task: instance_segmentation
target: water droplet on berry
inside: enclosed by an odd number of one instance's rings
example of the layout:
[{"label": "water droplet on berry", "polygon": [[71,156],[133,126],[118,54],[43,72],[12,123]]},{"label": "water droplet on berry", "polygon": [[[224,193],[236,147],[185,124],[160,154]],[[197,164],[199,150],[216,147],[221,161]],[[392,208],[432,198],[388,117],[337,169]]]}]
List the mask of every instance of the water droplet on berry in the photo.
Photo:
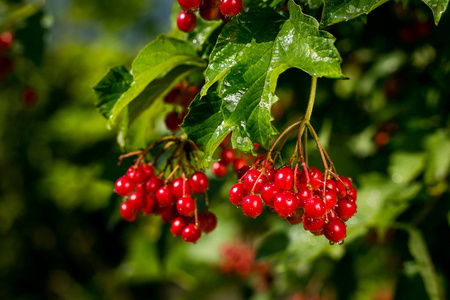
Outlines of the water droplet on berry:
[{"label": "water droplet on berry", "polygon": [[332,241],[329,241],[330,246],[331,245],[334,245],[336,243]]},{"label": "water droplet on berry", "polygon": [[342,240],[337,243],[339,245],[343,245],[344,244],[344,240]]}]

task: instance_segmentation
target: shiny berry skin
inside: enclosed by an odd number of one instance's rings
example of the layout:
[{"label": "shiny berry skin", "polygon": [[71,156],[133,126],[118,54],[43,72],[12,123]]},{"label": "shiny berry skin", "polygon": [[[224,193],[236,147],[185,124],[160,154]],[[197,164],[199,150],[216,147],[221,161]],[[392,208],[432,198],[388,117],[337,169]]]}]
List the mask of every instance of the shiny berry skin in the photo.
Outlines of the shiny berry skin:
[{"label": "shiny berry skin", "polygon": [[183,230],[188,224],[186,220],[182,217],[176,217],[172,222],[171,227],[171,231],[174,236],[181,236]]},{"label": "shiny berry skin", "polygon": [[195,193],[201,193],[205,192],[208,188],[209,182],[208,177],[202,172],[195,172],[191,177],[189,181],[190,186]]},{"label": "shiny berry skin", "polygon": [[134,222],[136,219],[137,215],[133,210],[129,204],[128,202],[124,202],[123,204],[122,202],[120,209],[120,213],[122,217],[125,221],[132,222]]},{"label": "shiny berry skin", "polygon": [[164,183],[162,180],[155,176],[151,176],[145,183],[145,187],[144,188],[147,193],[156,193],[160,187],[161,187],[165,184]]},{"label": "shiny berry skin", "polygon": [[236,158],[233,163],[233,168],[235,172],[237,172],[243,167],[247,164],[246,160],[242,158]]},{"label": "shiny berry skin", "polygon": [[132,193],[135,187],[135,185],[133,181],[128,177],[126,176],[122,176],[116,181],[115,185],[115,189],[116,193],[122,196],[126,196]]},{"label": "shiny berry skin", "polygon": [[192,32],[195,28],[197,23],[196,14],[192,13],[181,11],[178,16],[177,19],[177,25],[178,29],[184,32]]},{"label": "shiny berry skin", "polygon": [[138,212],[143,211],[143,210],[146,206],[146,200],[144,195],[140,193],[136,192],[133,192],[129,197],[129,199],[128,203],[131,208]]},{"label": "shiny berry skin", "polygon": [[297,186],[298,194],[297,192],[297,197],[299,201],[298,206],[300,207],[304,207],[305,202],[313,196],[313,192],[307,188],[308,187],[304,184],[298,184]]},{"label": "shiny berry skin", "polygon": [[264,185],[261,191],[261,197],[264,201],[265,204],[270,207],[273,207],[275,199],[278,194],[282,193],[282,190],[278,188],[278,186],[274,183],[269,183],[265,185]]},{"label": "shiny berry skin", "polygon": [[237,179],[240,180],[245,176],[248,171],[249,171],[250,167],[249,165],[244,165],[244,166],[240,168],[240,169],[236,171]]},{"label": "shiny berry skin", "polygon": [[303,217],[303,223],[305,230],[312,231],[312,232],[321,230],[322,229],[326,222],[326,218],[324,217],[317,219],[310,217],[306,214],[304,214]]},{"label": "shiny berry skin", "polygon": [[269,181],[269,182],[274,183],[275,181],[277,170],[275,169],[267,169],[266,171],[266,175]]},{"label": "shiny berry skin", "polygon": [[220,10],[222,14],[226,16],[231,17],[235,16],[240,13],[241,10],[243,5],[242,4],[242,0],[222,0],[222,2],[220,4]]},{"label": "shiny berry skin", "polygon": [[151,177],[155,174],[153,166],[149,164],[144,164],[146,165],[142,165],[141,167],[145,175],[145,179],[149,179]]},{"label": "shiny berry skin", "polygon": [[[309,182],[314,191],[315,190],[316,190],[323,186],[323,175],[321,171],[316,168],[311,167],[308,173],[309,178]],[[307,177],[305,172],[303,172],[300,176],[300,183],[307,185],[308,183],[308,177]]]},{"label": "shiny berry skin", "polygon": [[346,227],[344,222],[338,218],[331,218],[328,223],[323,226],[323,232],[326,238],[332,242],[336,242],[337,243],[343,240],[346,236]]},{"label": "shiny berry skin", "polygon": [[175,200],[176,198],[171,194],[170,189],[168,186],[162,186],[156,193],[156,197],[158,204],[162,206],[166,206],[172,204]]},{"label": "shiny berry skin", "polygon": [[212,166],[212,171],[215,176],[220,177],[224,177],[226,176],[228,172],[228,168],[227,165],[223,164],[219,162],[214,162]]},{"label": "shiny berry skin", "polygon": [[126,175],[128,177],[136,184],[138,184],[144,182],[146,178],[146,174],[144,170],[142,165],[141,165],[136,168],[132,167],[129,168]]},{"label": "shiny berry skin", "polygon": [[349,219],[355,214],[357,207],[356,203],[354,201],[350,201],[344,198],[341,198],[337,203],[337,205],[335,209],[336,214],[342,219],[344,220],[348,220]]},{"label": "shiny berry skin", "polygon": [[265,175],[261,174],[261,172],[255,169],[253,169],[248,171],[244,178],[244,185],[246,189],[250,192],[259,193],[261,192],[262,188],[268,181],[267,177]]},{"label": "shiny berry skin", "polygon": [[274,208],[280,218],[284,219],[292,215],[297,208],[297,199],[296,195],[292,192],[288,191],[286,191],[277,195],[274,202]]},{"label": "shiny berry skin", "polygon": [[188,181],[187,180],[183,180],[183,178],[176,178],[170,185],[170,191],[175,198],[180,198],[186,195],[190,195],[191,191],[190,190],[190,186]]},{"label": "shiny berry skin", "polygon": [[155,212],[157,207],[157,202],[154,196],[149,194],[148,194],[146,195],[145,196],[146,205],[144,209],[143,208],[143,213],[147,214],[151,214]]},{"label": "shiny berry skin", "polygon": [[203,212],[199,214],[198,213],[198,218],[199,226],[200,230],[206,233],[208,233],[212,231],[216,228],[217,224],[217,218],[214,213],[210,212]]},{"label": "shiny berry skin", "polygon": [[182,238],[185,242],[189,242],[194,243],[200,238],[201,234],[201,230],[198,228],[193,224],[189,224],[183,229],[181,234]]},{"label": "shiny berry skin", "polygon": [[234,150],[230,148],[227,148],[223,149],[220,162],[226,165],[233,163],[236,157],[236,154]]},{"label": "shiny berry skin", "polygon": [[229,199],[234,205],[238,206],[242,205],[242,202],[244,198],[248,195],[248,192],[242,183],[235,183],[230,190]]},{"label": "shiny berry skin", "polygon": [[350,199],[348,200],[356,201],[357,197],[357,190],[354,187],[350,188],[347,192],[347,197]]},{"label": "shiny berry skin", "polygon": [[279,169],[275,177],[275,182],[280,189],[285,190],[290,190],[293,188],[294,182],[294,173],[292,169],[288,167],[284,167],[280,169]]},{"label": "shiny berry skin", "polygon": [[256,195],[250,195],[246,197],[245,197],[242,203],[242,205],[243,213],[252,218],[256,218],[257,217],[262,213],[263,205],[262,201],[260,197]]},{"label": "shiny berry skin", "polygon": [[322,199],[318,197],[312,197],[305,202],[305,212],[308,216],[316,219],[321,218],[325,215],[326,211],[325,205]]},{"label": "shiny berry skin", "polygon": [[[327,211],[333,209],[336,204],[337,200],[336,192],[333,190],[327,190],[325,193],[324,201],[325,203],[325,207]],[[320,195],[323,195],[322,191],[321,193],[320,191]]]},{"label": "shiny berry skin", "polygon": [[180,4],[181,9],[186,10],[193,10],[198,8],[201,2],[201,0],[178,0],[179,6]]},{"label": "shiny berry skin", "polygon": [[189,217],[194,215],[196,206],[195,201],[189,196],[186,196],[179,198],[176,205],[178,213],[181,215]]}]

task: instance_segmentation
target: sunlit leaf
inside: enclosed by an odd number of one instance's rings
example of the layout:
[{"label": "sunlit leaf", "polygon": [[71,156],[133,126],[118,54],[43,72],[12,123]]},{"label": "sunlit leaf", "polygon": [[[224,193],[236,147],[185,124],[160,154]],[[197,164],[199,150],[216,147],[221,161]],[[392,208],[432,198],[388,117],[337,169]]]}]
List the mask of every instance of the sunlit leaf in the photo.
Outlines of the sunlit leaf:
[{"label": "sunlit leaf", "polygon": [[438,24],[443,14],[446,10],[449,2],[449,0],[421,0],[428,6],[429,6],[433,13],[434,18],[436,26]]},{"label": "sunlit leaf", "polygon": [[324,9],[322,14],[321,27],[327,26],[344,21],[347,21],[363,14],[368,14],[373,10],[389,0],[325,0],[325,4]]}]

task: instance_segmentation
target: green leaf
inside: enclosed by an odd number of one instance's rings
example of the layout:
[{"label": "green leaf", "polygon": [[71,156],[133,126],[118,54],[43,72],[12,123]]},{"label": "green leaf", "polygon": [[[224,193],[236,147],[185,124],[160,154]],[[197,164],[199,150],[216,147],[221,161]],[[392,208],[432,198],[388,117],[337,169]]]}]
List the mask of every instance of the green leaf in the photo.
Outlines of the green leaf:
[{"label": "green leaf", "polygon": [[215,93],[209,91],[208,94],[201,98],[198,95],[189,106],[189,112],[181,126],[182,130],[188,135],[189,139],[195,141],[196,145],[205,149],[205,154],[201,162],[201,167],[205,168],[209,166],[214,152],[223,140],[234,127],[223,126],[223,116],[220,109],[223,100]]},{"label": "green leaf", "polygon": [[409,233],[408,247],[410,252],[418,266],[423,281],[428,295],[431,300],[437,300],[444,299],[441,292],[442,290],[440,286],[437,274],[429,253],[427,247],[426,243],[420,231],[413,227],[409,225],[405,224],[397,224],[396,227],[405,230]]},{"label": "green leaf", "polygon": [[117,66],[110,69],[107,73],[94,88],[97,98],[95,104],[98,111],[108,120],[112,114],[113,108],[116,102],[120,97],[130,86],[133,80],[133,77],[124,66]]},{"label": "green leaf", "polygon": [[450,171],[450,137],[448,133],[444,130],[439,130],[434,133],[427,136],[425,140],[426,148],[428,157],[427,158],[427,164],[425,174],[425,182],[430,185],[435,185],[440,182],[444,182],[448,175]]},{"label": "green leaf", "polygon": [[116,125],[117,118],[127,105],[132,101],[154,80],[162,76],[174,68],[181,65],[188,65],[194,67],[205,67],[205,61],[198,57],[194,47],[190,43],[161,35],[154,41],[149,44],[141,51],[132,64],[132,72],[134,80],[129,89],[121,95],[114,106],[110,118],[111,125]]},{"label": "green leaf", "polygon": [[395,152],[390,159],[391,162],[388,170],[389,174],[394,182],[397,183],[405,184],[410,182],[414,179],[423,171],[425,164],[425,157],[424,153],[415,153],[399,152]]},{"label": "green leaf", "polygon": [[324,9],[322,15],[321,23],[321,27],[329,26],[330,25],[355,18],[363,14],[367,14],[376,8],[390,0],[325,0],[325,4]]},{"label": "green leaf", "polygon": [[336,78],[344,78],[340,68],[341,59],[337,50],[333,45],[335,38],[327,32],[318,30],[318,22],[313,18],[302,13],[300,7],[291,0],[288,5],[291,19],[287,19],[278,14],[270,12],[246,13],[228,23],[221,32],[216,45],[210,56],[210,63],[205,73],[206,83],[202,91],[202,96],[206,95],[208,89],[215,83],[219,82],[219,95],[223,100],[221,107],[224,121],[221,125],[227,128],[233,128],[232,142],[234,147],[246,152],[253,152],[253,141],[265,147],[268,143],[272,135],[277,133],[271,122],[273,118],[270,111],[271,107],[277,100],[275,93],[278,77],[281,73],[290,68],[299,68],[312,76]]},{"label": "green leaf", "polygon": [[432,10],[436,26],[439,22],[443,14],[446,10],[449,2],[449,0],[422,0],[422,2],[423,2]]}]

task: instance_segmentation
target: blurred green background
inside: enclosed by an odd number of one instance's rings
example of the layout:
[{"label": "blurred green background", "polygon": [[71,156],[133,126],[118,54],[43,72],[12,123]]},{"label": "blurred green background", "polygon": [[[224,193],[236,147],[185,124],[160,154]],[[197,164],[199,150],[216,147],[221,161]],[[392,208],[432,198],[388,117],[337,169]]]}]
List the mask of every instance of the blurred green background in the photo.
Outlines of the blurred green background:
[{"label": "blurred green background", "polygon": [[[232,173],[226,180],[210,179],[211,210],[218,215],[218,228],[194,245],[184,243],[170,234],[168,226],[155,216],[141,217],[134,225],[121,221],[118,210],[121,199],[113,194],[114,183],[132,161],[117,166],[120,150],[101,115],[95,111],[93,87],[110,67],[122,64],[129,66],[139,50],[161,33],[171,31],[170,14],[173,1],[139,0],[54,0],[29,2],[0,0],[0,32],[13,31],[15,38],[12,48],[0,51],[3,69],[8,59],[13,68],[1,73],[0,90],[0,299],[375,299],[444,299],[448,294],[450,266],[449,225],[450,113],[450,18],[447,11],[438,27],[433,24],[431,11],[420,1],[408,1],[406,6],[392,0],[369,15],[327,29],[337,37],[336,45],[343,58],[343,69],[350,81],[320,80],[312,122],[341,174],[352,177],[358,189],[358,213],[350,221],[344,246],[330,246],[323,237],[314,237],[299,225],[292,226],[267,211],[255,220],[246,217],[226,200],[229,189],[236,180]],[[310,79],[299,70],[289,70],[280,77],[278,91],[280,101],[272,108],[278,130],[300,119],[306,106]],[[233,268],[231,258],[241,257],[252,266],[247,273]],[[317,1],[301,1],[308,13],[318,17]],[[319,168],[318,155],[310,144],[312,160]],[[285,148],[287,155],[293,151],[293,144]]]}]

